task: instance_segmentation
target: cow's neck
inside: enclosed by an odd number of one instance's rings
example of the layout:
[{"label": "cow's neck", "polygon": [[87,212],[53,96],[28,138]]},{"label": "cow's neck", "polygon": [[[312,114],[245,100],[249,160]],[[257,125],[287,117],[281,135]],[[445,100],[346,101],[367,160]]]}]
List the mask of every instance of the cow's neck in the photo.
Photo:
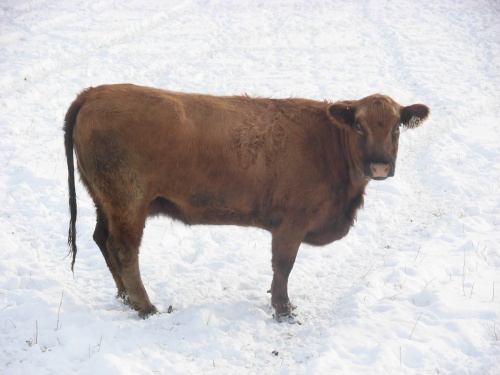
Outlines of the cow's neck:
[{"label": "cow's neck", "polygon": [[346,189],[356,195],[359,193],[363,194],[366,186],[369,180],[364,174],[362,163],[357,146],[357,138],[355,134],[338,128],[338,138],[339,142],[338,146],[344,159],[346,175],[342,179]]}]

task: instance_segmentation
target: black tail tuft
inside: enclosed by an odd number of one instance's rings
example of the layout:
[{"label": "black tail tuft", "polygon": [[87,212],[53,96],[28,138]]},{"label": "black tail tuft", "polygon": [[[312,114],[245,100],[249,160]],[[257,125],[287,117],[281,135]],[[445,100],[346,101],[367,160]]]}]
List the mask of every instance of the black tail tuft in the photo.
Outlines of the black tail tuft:
[{"label": "black tail tuft", "polygon": [[76,238],[76,229],[77,207],[75,184],[73,148],[73,131],[78,113],[82,104],[82,95],[80,95],[72,104],[66,113],[64,127],[63,126],[66,157],[67,161],[68,173],[70,221],[68,236],[68,243],[70,248],[69,252],[72,256],[71,270],[74,272],[74,265],[77,253]]}]

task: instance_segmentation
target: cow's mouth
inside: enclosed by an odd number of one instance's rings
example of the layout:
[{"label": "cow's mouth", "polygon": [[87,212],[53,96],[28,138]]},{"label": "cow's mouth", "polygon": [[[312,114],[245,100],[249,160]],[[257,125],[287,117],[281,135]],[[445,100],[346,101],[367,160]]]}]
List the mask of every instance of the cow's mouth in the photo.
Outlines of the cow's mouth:
[{"label": "cow's mouth", "polygon": [[365,167],[365,175],[375,180],[383,180],[389,177],[394,176],[394,169],[390,163],[384,162],[370,162]]}]

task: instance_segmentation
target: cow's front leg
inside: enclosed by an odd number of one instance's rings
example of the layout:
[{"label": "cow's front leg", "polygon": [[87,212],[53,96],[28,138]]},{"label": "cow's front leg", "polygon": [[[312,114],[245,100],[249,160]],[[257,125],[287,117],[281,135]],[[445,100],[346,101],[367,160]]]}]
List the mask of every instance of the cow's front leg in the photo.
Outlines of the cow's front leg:
[{"label": "cow's front leg", "polygon": [[271,286],[271,303],[275,310],[275,318],[280,322],[286,319],[293,317],[292,311],[294,307],[291,303],[288,296],[288,278],[293,267],[302,238],[295,233],[291,233],[286,231],[281,231],[278,233],[273,233],[272,242],[272,257],[273,279]]}]

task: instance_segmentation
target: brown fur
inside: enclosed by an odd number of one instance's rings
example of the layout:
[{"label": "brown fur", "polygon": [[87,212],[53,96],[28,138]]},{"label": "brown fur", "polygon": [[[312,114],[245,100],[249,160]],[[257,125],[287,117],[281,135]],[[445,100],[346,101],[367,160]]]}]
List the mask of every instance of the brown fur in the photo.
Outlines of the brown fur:
[{"label": "brown fur", "polygon": [[76,251],[75,235],[76,205],[73,171],[73,147],[76,154],[81,179],[96,205],[97,221],[94,238],[102,253],[116,283],[119,295],[124,298],[144,317],[156,312],[143,286],[138,263],[139,248],[146,219],[151,215],[166,214],[187,224],[229,224],[264,228],[272,234],[272,264],[274,275],[271,290],[271,301],[278,319],[292,313],[286,285],[300,244],[324,245],[345,236],[354,222],[357,210],[363,203],[364,191],[374,165],[387,165],[391,176],[394,172],[401,118],[426,120],[429,110],[424,104],[402,107],[386,96],[374,95],[363,99],[331,103],[300,99],[269,99],[244,96],[226,97],[179,93],[131,85],[109,85],[88,89],[82,92],[69,108],[64,125],[69,175],[71,219],[69,237],[74,262]]}]

